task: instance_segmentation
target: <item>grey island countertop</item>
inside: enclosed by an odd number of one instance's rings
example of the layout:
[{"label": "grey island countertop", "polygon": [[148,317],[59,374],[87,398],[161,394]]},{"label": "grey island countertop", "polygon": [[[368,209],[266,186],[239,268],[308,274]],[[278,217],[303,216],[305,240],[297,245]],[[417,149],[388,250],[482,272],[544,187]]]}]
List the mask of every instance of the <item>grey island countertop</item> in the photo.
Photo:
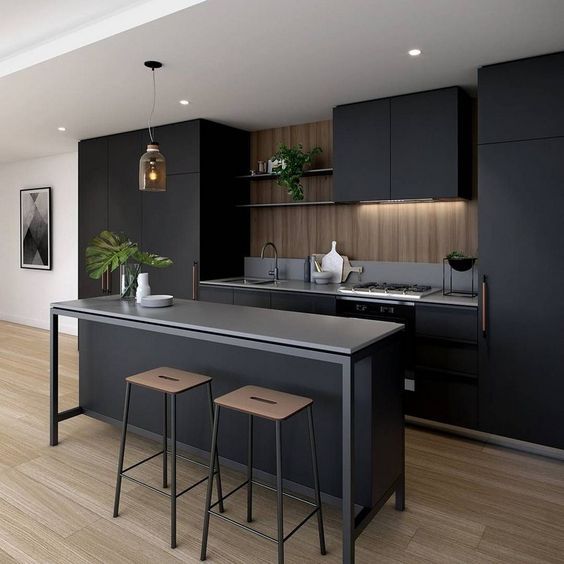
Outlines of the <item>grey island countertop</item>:
[{"label": "grey island countertop", "polygon": [[[202,281],[199,284],[206,286],[218,286],[259,290],[264,290],[299,293],[311,293],[344,297],[346,295],[339,292],[338,289],[343,286],[350,286],[350,284],[330,284],[322,285],[306,282],[299,280],[282,280],[276,285],[271,283],[265,284],[253,284],[240,282],[241,277]],[[416,303],[446,305],[451,306],[478,307],[478,298],[452,295],[443,295],[442,291],[438,290],[437,292],[427,295],[420,299],[414,300]]]},{"label": "grey island countertop", "polygon": [[403,329],[403,324],[389,322],[354,319],[295,312],[176,299],[173,306],[162,308],[147,308],[128,301],[122,300],[117,296],[102,297],[54,303],[50,307],[60,310],[146,323],[183,329],[316,350],[325,352],[351,355]]}]

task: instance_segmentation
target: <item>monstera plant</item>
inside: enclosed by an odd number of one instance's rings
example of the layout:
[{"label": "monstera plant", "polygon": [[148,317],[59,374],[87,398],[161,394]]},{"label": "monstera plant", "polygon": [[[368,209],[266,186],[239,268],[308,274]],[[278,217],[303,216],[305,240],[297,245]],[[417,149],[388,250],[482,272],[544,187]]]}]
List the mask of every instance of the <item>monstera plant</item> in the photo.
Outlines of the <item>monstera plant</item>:
[{"label": "monstera plant", "polygon": [[164,268],[172,265],[173,261],[169,258],[146,252],[140,250],[138,244],[133,242],[124,234],[105,230],[92,239],[86,250],[86,271],[92,279],[100,279],[106,271],[112,272],[123,265],[129,267],[126,276],[122,276],[121,293],[123,298],[134,298],[137,286],[137,278],[142,265],[158,268]]},{"label": "monstera plant", "polygon": [[274,163],[273,172],[277,177],[276,181],[278,185],[287,189],[288,193],[294,201],[299,201],[304,199],[303,187],[300,182],[305,166],[311,164],[313,157],[322,152],[321,147],[314,147],[311,151],[307,152],[303,151],[303,145],[299,144],[293,147],[289,147],[281,142],[277,151],[272,157]]}]

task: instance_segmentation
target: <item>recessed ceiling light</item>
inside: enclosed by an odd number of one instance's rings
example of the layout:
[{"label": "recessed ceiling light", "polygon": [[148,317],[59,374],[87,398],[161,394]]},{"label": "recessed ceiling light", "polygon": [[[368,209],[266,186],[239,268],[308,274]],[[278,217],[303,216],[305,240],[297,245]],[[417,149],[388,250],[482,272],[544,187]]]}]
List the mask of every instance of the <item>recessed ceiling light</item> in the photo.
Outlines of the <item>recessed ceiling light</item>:
[{"label": "recessed ceiling light", "polygon": [[61,127],[56,128],[59,130],[57,131],[64,132],[66,131],[66,128],[61,126]]},{"label": "recessed ceiling light", "polygon": [[188,100],[184,99],[182,100],[181,100],[178,102],[182,105],[189,105],[190,102]]},{"label": "recessed ceiling light", "polygon": [[413,57],[415,57],[421,55],[422,51],[419,49],[412,49],[408,51],[408,54]]}]

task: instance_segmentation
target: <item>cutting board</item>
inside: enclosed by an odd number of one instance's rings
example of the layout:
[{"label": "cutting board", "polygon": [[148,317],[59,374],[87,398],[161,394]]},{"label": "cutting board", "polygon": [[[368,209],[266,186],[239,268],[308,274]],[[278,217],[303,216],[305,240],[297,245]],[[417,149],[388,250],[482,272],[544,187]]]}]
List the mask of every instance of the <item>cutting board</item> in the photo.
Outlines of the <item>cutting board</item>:
[{"label": "cutting board", "polygon": [[360,274],[364,271],[362,266],[352,266],[348,257],[343,255],[343,259],[344,263],[343,266],[342,278],[341,282],[346,282],[346,281],[350,274],[354,272]]},{"label": "cutting board", "polygon": [[333,276],[331,279],[331,283],[341,283],[342,279],[343,271],[344,259],[336,250],[337,241],[332,241],[332,248],[330,252],[323,257],[322,262],[322,271],[333,272]]}]

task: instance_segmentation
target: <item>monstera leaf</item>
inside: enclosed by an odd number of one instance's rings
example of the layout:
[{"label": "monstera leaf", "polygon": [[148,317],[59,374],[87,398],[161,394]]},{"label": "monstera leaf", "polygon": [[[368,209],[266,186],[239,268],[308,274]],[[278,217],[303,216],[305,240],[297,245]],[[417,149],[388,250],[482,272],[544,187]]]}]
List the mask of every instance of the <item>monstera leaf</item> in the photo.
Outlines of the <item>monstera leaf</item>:
[{"label": "monstera leaf", "polygon": [[114,271],[122,264],[126,263],[138,250],[137,244],[133,243],[123,234],[118,234],[104,230],[97,236],[93,238],[86,250],[86,269],[90,277],[94,279],[100,279],[106,270]]},{"label": "monstera leaf", "polygon": [[170,258],[161,256],[154,254],[140,251],[136,251],[132,257],[134,261],[144,265],[151,266],[157,268],[163,268],[171,266],[173,262]]},{"label": "monstera leaf", "polygon": [[134,243],[124,234],[104,230],[97,236],[93,238],[86,250],[86,268],[90,277],[94,279],[98,279],[102,277],[103,273],[107,270],[113,271],[129,261],[136,263],[159,268],[164,268],[172,265],[173,261],[169,258],[146,252],[141,251],[136,243]]}]

